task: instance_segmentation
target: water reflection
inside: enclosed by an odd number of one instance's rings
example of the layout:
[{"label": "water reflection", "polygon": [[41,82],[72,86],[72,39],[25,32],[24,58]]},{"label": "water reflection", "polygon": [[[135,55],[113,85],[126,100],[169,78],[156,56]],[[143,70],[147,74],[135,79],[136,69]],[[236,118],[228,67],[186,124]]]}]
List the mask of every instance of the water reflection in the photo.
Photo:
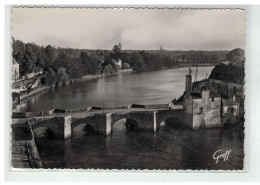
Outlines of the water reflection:
[{"label": "water reflection", "polygon": [[[158,133],[138,132],[128,132],[125,125],[121,119],[121,122],[116,124],[111,136],[93,135],[84,134],[79,137],[74,137],[65,141],[57,139],[53,140],[40,139],[36,140],[40,155],[43,161],[44,168],[78,168],[87,169],[91,168],[114,169],[243,169],[243,138],[244,140],[243,129],[239,126],[233,126],[225,129],[221,128],[193,131],[188,129],[176,127],[162,127]],[[232,151],[228,161],[220,161],[216,164],[212,154],[219,149]]]}]

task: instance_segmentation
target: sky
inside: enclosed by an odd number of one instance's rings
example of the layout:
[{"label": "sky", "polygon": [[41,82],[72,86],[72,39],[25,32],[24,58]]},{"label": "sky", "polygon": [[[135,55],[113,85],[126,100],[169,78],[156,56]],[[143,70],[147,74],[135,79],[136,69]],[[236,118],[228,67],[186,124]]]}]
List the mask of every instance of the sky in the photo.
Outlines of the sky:
[{"label": "sky", "polygon": [[133,49],[158,50],[162,44],[163,49],[168,50],[231,50],[237,48],[245,49],[245,12],[241,10],[225,10],[167,9],[140,9],[86,8],[14,8],[12,16],[12,34],[14,39],[29,43],[33,42],[39,45],[45,46],[50,45],[58,47],[88,49],[111,49],[117,43],[122,43],[122,49]]}]

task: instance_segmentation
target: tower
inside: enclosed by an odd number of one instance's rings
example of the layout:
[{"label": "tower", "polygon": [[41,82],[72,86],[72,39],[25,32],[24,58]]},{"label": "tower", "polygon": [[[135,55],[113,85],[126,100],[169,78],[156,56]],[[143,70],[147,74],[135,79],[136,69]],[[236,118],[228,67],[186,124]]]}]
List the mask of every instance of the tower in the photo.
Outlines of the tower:
[{"label": "tower", "polygon": [[191,68],[189,68],[189,73],[190,74],[186,75],[186,82],[185,91],[189,91],[192,90],[192,81]]}]

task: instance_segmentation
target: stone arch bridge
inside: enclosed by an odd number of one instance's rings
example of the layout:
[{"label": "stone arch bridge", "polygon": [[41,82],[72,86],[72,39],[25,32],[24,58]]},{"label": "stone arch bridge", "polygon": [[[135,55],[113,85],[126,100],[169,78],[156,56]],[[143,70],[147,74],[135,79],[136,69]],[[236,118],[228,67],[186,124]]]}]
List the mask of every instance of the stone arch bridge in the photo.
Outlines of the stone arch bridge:
[{"label": "stone arch bridge", "polygon": [[184,113],[183,109],[160,109],[158,110],[151,110],[129,111],[124,111],[120,110],[107,113],[83,113],[76,115],[59,115],[50,117],[33,118],[28,120],[27,122],[31,129],[34,130],[41,127],[46,127],[52,130],[55,135],[59,138],[68,138],[72,136],[75,128],[80,125],[84,124],[89,126],[93,128],[97,134],[108,135],[112,134],[113,125],[118,121],[122,119],[126,119],[126,123],[130,124],[130,125],[135,123],[137,128],[140,132],[144,131],[157,132],[159,128],[161,122],[171,118],[177,119],[184,124]]}]

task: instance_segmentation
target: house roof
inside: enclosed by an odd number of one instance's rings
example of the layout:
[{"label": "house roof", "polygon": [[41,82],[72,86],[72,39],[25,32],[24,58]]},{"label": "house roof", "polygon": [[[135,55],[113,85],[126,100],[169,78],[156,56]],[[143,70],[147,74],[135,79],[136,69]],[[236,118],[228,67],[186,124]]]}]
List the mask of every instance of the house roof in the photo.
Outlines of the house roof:
[{"label": "house roof", "polygon": [[222,65],[218,65],[213,69],[209,78],[211,79],[222,80],[228,82],[238,83],[242,83],[244,80],[245,73],[244,72],[244,67],[237,66],[231,65],[226,65],[220,64]]},{"label": "house roof", "polygon": [[216,90],[210,90],[209,95],[210,98],[216,98],[221,97],[220,93]]},{"label": "house roof", "polygon": [[203,86],[208,87],[209,85],[209,80],[208,79],[204,79],[199,81],[193,82],[192,86],[193,84],[193,89],[196,89]]},{"label": "house roof", "polygon": [[243,67],[228,65],[216,65],[214,69],[213,68],[212,72],[217,72],[230,73],[234,73],[239,74],[244,73],[244,69]]},{"label": "house roof", "polygon": [[239,105],[239,104],[231,99],[223,99],[222,103],[223,101],[223,106],[232,106]]},{"label": "house roof", "polygon": [[229,61],[225,61],[221,62],[221,65],[230,65],[232,63]]},{"label": "house roof", "polygon": [[202,97],[200,92],[195,91],[192,91],[188,92],[192,98],[193,99],[201,99]]},{"label": "house roof", "polygon": [[[201,92],[199,91],[190,91],[187,93],[189,93],[192,99],[201,99],[202,97]],[[220,93],[216,90],[209,90],[209,98],[217,98],[221,97]]]},{"label": "house roof", "polygon": [[185,91],[182,95],[183,96],[178,97],[180,98],[173,103],[176,105],[183,104],[183,102],[185,95],[187,95],[189,93],[192,99],[201,99],[202,98],[200,92],[196,91],[188,91],[190,92]]},{"label": "house roof", "polygon": [[186,92],[185,92],[179,97],[180,98],[173,103],[176,105],[178,105],[183,103],[184,96],[188,93]]}]

